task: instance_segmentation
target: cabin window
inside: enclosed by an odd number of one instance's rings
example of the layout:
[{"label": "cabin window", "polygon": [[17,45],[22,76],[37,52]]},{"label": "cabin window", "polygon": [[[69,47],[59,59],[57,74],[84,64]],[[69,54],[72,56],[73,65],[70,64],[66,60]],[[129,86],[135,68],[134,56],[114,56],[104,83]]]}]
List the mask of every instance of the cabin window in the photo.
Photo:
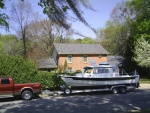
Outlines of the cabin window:
[{"label": "cabin window", "polygon": [[98,74],[98,69],[94,69],[93,72],[93,74]]},{"label": "cabin window", "polygon": [[88,56],[86,55],[84,55],[82,59],[83,61],[83,63],[87,63],[88,61]]},{"label": "cabin window", "polygon": [[92,69],[93,68],[85,68],[84,73],[91,73]]},{"label": "cabin window", "polygon": [[98,68],[98,73],[109,73],[109,69],[107,68],[100,68],[99,70]]},{"label": "cabin window", "polygon": [[72,63],[73,62],[73,58],[72,55],[68,55],[67,57],[67,61],[68,63]]},{"label": "cabin window", "polygon": [[1,78],[1,83],[2,85],[9,84],[10,84],[9,78],[3,78],[2,80]]}]

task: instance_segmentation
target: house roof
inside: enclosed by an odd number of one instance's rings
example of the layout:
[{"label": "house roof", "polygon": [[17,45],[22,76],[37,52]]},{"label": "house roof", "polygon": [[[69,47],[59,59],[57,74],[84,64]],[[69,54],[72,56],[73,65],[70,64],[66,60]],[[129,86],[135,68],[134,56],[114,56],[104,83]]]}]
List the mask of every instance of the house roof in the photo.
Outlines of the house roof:
[{"label": "house roof", "polygon": [[106,50],[99,44],[75,44],[61,43],[55,43],[54,45],[56,49],[56,50],[58,53],[59,54],[109,54],[107,50]]},{"label": "house roof", "polygon": [[46,59],[42,59],[39,64],[39,68],[57,68],[56,61],[55,63],[54,58],[50,58]]}]

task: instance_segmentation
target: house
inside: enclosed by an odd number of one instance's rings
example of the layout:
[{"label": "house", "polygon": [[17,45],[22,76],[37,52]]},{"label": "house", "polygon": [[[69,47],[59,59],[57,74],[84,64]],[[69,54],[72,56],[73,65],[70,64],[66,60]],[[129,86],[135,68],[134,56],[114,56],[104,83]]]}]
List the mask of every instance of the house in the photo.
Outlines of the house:
[{"label": "house", "polygon": [[56,69],[57,67],[56,63],[53,58],[50,58],[46,59],[41,59],[39,62],[39,67],[38,65],[39,70],[50,71],[52,71]]},{"label": "house", "polygon": [[[78,70],[82,71],[83,67],[90,65],[97,65],[101,62],[107,62],[107,56],[109,53],[99,44],[77,44],[59,43],[54,43],[54,46],[52,54],[52,58],[50,58],[51,60],[55,62],[54,66],[46,64],[48,65],[46,66],[45,64],[45,68],[49,68],[63,66],[65,65],[65,61],[67,64],[67,71],[70,72],[74,72]],[[41,66],[40,69],[43,67],[44,69],[44,66]]]}]

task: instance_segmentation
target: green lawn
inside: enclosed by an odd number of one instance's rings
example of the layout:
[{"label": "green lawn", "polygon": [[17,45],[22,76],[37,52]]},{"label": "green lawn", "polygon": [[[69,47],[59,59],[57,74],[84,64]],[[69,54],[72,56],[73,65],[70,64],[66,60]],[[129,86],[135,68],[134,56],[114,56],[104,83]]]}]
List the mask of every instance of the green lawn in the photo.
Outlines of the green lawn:
[{"label": "green lawn", "polygon": [[140,78],[140,84],[150,84],[150,79]]}]

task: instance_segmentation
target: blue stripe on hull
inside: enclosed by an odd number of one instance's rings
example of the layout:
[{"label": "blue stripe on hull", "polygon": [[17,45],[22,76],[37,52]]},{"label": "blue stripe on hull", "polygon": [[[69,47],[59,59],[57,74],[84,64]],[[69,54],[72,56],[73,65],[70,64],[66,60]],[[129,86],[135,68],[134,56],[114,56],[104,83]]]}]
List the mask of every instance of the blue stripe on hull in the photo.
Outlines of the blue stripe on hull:
[{"label": "blue stripe on hull", "polygon": [[88,77],[90,78],[78,77],[61,77],[67,79],[68,78],[69,80],[69,78],[73,80],[81,80],[85,81],[83,80],[89,81],[87,80],[92,81],[108,81],[121,80],[125,80],[134,79],[137,77],[135,76],[132,76],[128,77],[120,77],[106,78],[92,78]]},{"label": "blue stripe on hull", "polygon": [[91,89],[104,89],[109,88],[109,89],[113,86],[123,86],[121,85],[125,86],[123,85],[128,86],[135,86],[136,88],[137,84],[135,83],[131,83],[133,84],[122,84],[108,85],[102,85],[98,86],[100,85],[96,86],[72,86],[71,89],[74,90],[78,90]]},{"label": "blue stripe on hull", "polygon": [[[76,77],[72,77],[73,80],[84,80],[88,81],[86,80],[95,81],[111,81],[114,80],[112,81],[117,80],[124,80],[135,79],[135,77],[121,77],[107,78],[84,78]],[[69,78],[70,78],[70,77],[69,76]]]}]

